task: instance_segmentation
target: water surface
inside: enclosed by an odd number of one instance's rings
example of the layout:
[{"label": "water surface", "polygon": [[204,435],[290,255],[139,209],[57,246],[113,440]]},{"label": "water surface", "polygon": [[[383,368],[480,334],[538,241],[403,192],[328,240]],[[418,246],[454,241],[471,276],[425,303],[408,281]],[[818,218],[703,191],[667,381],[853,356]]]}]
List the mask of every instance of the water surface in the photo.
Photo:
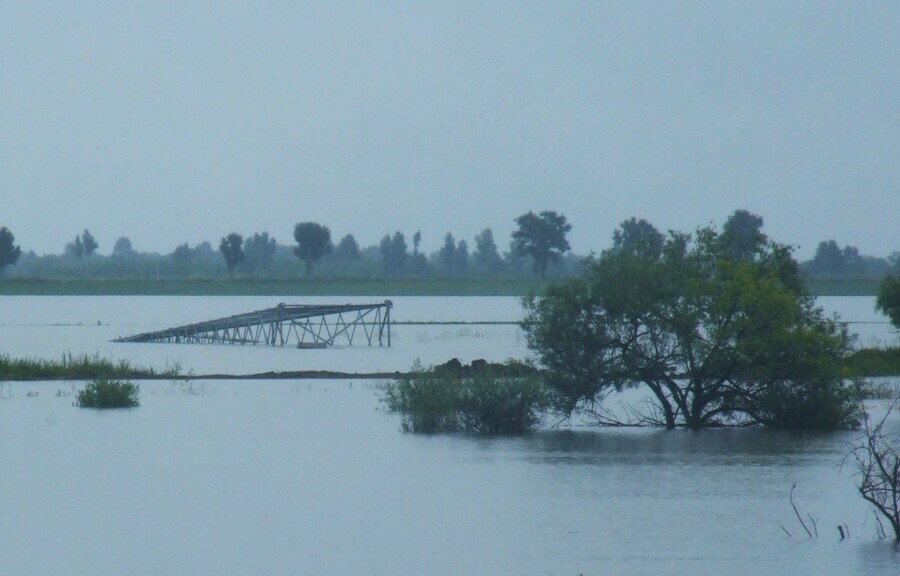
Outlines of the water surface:
[{"label": "water surface", "polygon": [[[587,574],[896,574],[900,563],[898,547],[876,537],[874,516],[855,491],[852,469],[841,464],[856,433],[814,435],[752,430],[687,431],[556,429],[517,438],[431,437],[402,434],[398,417],[383,410],[375,383],[364,381],[212,381],[178,383],[142,382],[140,409],[104,412],[74,408],[73,395],[84,383],[46,382],[0,384],[0,470],[4,470],[0,502],[0,561],[3,573],[28,575],[431,574]],[[391,349],[360,347],[324,350],[204,345],[114,344],[114,337],[277,305],[271,298],[64,297],[0,298],[0,351],[16,356],[52,357],[66,353],[94,353],[162,368],[177,361],[186,371],[250,373],[272,370],[329,369],[351,371],[406,370],[417,357],[427,364],[452,358],[502,360],[529,354],[515,326],[397,326]],[[522,317],[517,298],[397,298],[393,318],[412,321],[514,321]],[[867,311],[873,299],[823,301],[848,319],[881,321]],[[797,506],[817,521],[819,538],[807,539],[787,500],[794,483]],[[866,324],[874,338],[897,338],[884,324]],[[851,540],[840,542],[837,525],[849,525]],[[900,433],[900,417],[893,415],[888,428]],[[886,403],[876,401],[870,409],[883,412]]]}]

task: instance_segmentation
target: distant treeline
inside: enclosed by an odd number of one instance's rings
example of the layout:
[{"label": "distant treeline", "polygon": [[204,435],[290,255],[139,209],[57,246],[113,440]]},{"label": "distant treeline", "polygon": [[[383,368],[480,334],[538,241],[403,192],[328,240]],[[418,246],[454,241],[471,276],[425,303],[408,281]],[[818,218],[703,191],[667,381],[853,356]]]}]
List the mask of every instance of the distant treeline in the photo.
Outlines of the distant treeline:
[{"label": "distant treeline", "polygon": [[[571,228],[564,216],[551,211],[538,214],[530,212],[514,219],[518,227],[507,241],[505,249],[499,248],[490,228],[485,228],[469,242],[446,232],[440,249],[429,254],[421,250],[422,233],[417,231],[409,237],[399,230],[386,235],[376,245],[360,246],[352,233],[333,241],[329,227],[313,222],[298,223],[294,230],[294,244],[280,243],[267,232],[258,232],[246,237],[233,232],[223,237],[217,246],[207,241],[194,245],[180,244],[167,254],[140,251],[125,235],[116,240],[108,255],[98,253],[100,246],[89,230],[85,230],[64,246],[60,254],[39,255],[16,246],[13,233],[0,227],[0,277],[38,279],[119,279],[130,280],[219,279],[232,277],[286,279],[303,277],[376,279],[383,278],[465,279],[474,278],[526,279],[535,277],[562,278],[581,275],[584,256],[571,253],[566,237]],[[833,239],[820,243],[813,258],[799,265],[812,278],[830,279],[853,278],[881,278],[887,275],[900,275],[900,250],[885,258],[861,255],[855,246],[839,246]],[[633,218],[624,222],[620,230],[631,230],[635,235],[659,234],[647,221]],[[760,230],[762,217],[738,210],[749,230]]]}]

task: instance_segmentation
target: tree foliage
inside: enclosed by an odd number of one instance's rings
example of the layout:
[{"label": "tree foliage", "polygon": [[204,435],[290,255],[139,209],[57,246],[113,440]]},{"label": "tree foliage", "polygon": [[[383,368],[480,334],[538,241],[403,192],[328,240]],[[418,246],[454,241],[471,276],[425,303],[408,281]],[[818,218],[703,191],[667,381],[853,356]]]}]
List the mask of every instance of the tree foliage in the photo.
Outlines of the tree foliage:
[{"label": "tree foliage", "polygon": [[835,277],[848,276],[852,277],[863,275],[866,267],[864,259],[860,254],[858,248],[849,245],[841,248],[834,239],[820,242],[813,259],[809,264],[809,270],[813,275]]},{"label": "tree foliage", "polygon": [[83,254],[85,258],[91,257],[96,251],[99,246],[95,239],[88,229],[85,229],[81,236],[81,243],[83,247]]},{"label": "tree foliage", "polygon": [[762,217],[743,209],[738,209],[728,218],[723,226],[722,235],[726,250],[732,259],[745,259],[751,256],[758,245],[766,239],[761,230],[764,222]]},{"label": "tree foliage", "polygon": [[880,284],[875,307],[889,317],[894,327],[900,329],[900,276],[885,276]]},{"label": "tree foliage", "polygon": [[303,222],[295,225],[294,232],[294,237],[297,244],[294,250],[297,257],[305,263],[307,276],[311,275],[313,265],[330,252],[332,248],[330,231],[328,227],[314,222]]},{"label": "tree foliage", "polygon": [[65,255],[81,260],[84,256],[84,247],[80,235],[76,235],[73,241],[69,243],[65,246]]},{"label": "tree foliage", "polygon": [[382,239],[379,245],[379,249],[382,259],[385,273],[390,276],[402,276],[405,271],[408,257],[407,246],[404,235],[400,231],[396,231],[393,236],[385,235]]},{"label": "tree foliage", "polygon": [[234,268],[244,260],[245,256],[243,250],[243,239],[241,235],[237,233],[231,233],[221,239],[219,249],[224,259],[229,271],[230,276],[233,277]]},{"label": "tree foliage", "polygon": [[664,236],[654,226],[644,219],[638,220],[633,217],[628,220],[623,221],[613,235],[613,249],[627,253],[640,258],[659,258],[664,242]]},{"label": "tree foliage", "polygon": [[192,251],[187,242],[175,247],[175,249],[170,255],[173,261],[176,273],[180,276],[184,276],[188,275],[192,255]]},{"label": "tree foliage", "polygon": [[457,259],[456,248],[456,243],[452,234],[448,232],[445,236],[444,243],[438,253],[437,258],[441,271],[448,276],[452,277],[456,268]]},{"label": "tree foliage", "polygon": [[339,242],[334,251],[334,258],[344,262],[350,262],[358,260],[360,257],[360,248],[358,243],[352,234],[346,234]]},{"label": "tree foliage", "polygon": [[513,240],[517,241],[516,248],[522,256],[526,255],[532,257],[534,273],[543,279],[549,263],[558,261],[561,256],[571,248],[565,236],[572,228],[564,216],[553,211],[544,211],[537,215],[530,211],[514,219],[519,228],[512,233]]},{"label": "tree foliage", "polygon": [[504,262],[498,251],[491,228],[487,228],[475,236],[475,248],[472,255],[474,260],[475,266],[479,271],[489,274],[495,274],[501,272],[504,266]]},{"label": "tree foliage", "polygon": [[8,266],[16,263],[21,255],[21,250],[19,246],[15,245],[15,238],[12,232],[5,227],[0,227],[0,274],[2,274],[3,269]]},{"label": "tree foliage", "polygon": [[136,253],[129,238],[123,236],[118,238],[114,244],[112,252],[112,256],[116,258],[123,259],[134,257]]},{"label": "tree foliage", "polygon": [[270,237],[266,231],[261,233],[255,233],[244,241],[245,266],[247,271],[252,274],[259,272],[270,272],[276,249],[276,240]]},{"label": "tree foliage", "polygon": [[683,426],[693,429],[721,425],[755,423],[778,428],[809,429],[847,428],[858,425],[859,414],[855,388],[843,383],[840,364],[849,351],[850,338],[841,324],[825,318],[807,294],[790,249],[761,235],[736,253],[728,236],[711,228],[701,228],[692,236],[670,231],[657,257],[647,250],[611,250],[586,264],[586,276],[550,287],[542,299],[526,298],[525,329],[529,345],[547,369],[557,408],[569,415],[576,410],[593,411],[607,394],[631,386],[644,386],[651,394],[658,412],[644,417],[669,428]]}]

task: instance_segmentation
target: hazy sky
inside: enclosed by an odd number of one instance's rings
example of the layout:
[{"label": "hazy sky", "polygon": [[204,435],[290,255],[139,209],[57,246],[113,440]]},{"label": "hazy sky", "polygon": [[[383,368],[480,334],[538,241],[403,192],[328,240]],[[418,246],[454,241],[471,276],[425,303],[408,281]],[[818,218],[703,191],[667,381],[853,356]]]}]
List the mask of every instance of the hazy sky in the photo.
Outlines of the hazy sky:
[{"label": "hazy sky", "polygon": [[328,225],[336,239],[351,231],[362,245],[375,244],[386,232],[422,230],[425,250],[437,249],[446,231],[469,242],[482,228],[491,227],[502,250],[507,248],[514,217],[526,211],[558,210],[572,222],[571,245],[579,253],[606,248],[615,225],[630,216],[644,217],[661,229],[692,230],[744,207],[765,217],[765,230],[778,241],[799,245],[798,256],[808,258],[823,238],[854,245],[866,254],[885,256],[900,246],[900,2],[634,2],[220,2],[49,2],[0,0],[0,224],[11,228],[23,249],[55,254],[80,231],[89,227],[107,254],[118,236],[128,236],[137,250],[171,252],[177,244],[219,240],[225,233],[267,231],[281,243],[292,243],[293,224],[310,219]]}]

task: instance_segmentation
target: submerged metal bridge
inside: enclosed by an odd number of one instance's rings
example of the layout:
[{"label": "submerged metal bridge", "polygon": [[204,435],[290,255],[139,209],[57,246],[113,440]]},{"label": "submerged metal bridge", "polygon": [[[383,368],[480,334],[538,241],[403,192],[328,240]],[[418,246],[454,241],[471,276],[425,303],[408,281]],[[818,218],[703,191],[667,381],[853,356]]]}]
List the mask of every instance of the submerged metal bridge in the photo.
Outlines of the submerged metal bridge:
[{"label": "submerged metal bridge", "polygon": [[356,337],[363,337],[370,347],[375,341],[380,346],[391,346],[391,301],[386,300],[378,304],[310,305],[294,305],[280,304],[276,307],[188,325],[116,339],[116,342],[200,343],[267,345],[276,346],[295,345],[299,348],[320,348],[336,344],[352,345]]}]

